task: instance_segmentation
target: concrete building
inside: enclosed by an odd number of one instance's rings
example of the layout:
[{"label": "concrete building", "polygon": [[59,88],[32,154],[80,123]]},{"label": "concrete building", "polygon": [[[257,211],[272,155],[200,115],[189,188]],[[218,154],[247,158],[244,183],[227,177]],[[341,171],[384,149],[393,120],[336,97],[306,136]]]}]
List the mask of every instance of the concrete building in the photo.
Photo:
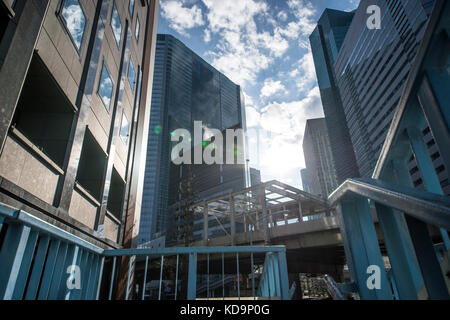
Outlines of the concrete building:
[{"label": "concrete building", "polygon": [[303,143],[303,147],[308,176],[308,188],[310,193],[324,197],[328,197],[338,186],[336,173],[333,160],[328,131],[324,118],[318,119],[311,119],[307,121],[305,131]]},{"label": "concrete building", "polygon": [[328,131],[338,183],[341,184],[348,178],[359,177],[359,172],[349,131],[339,90],[337,86],[334,65],[349,27],[354,17],[354,13],[334,10],[330,9],[326,9],[319,20],[317,26],[310,37],[310,41],[321,97],[326,124]]},{"label": "concrete building", "polygon": [[[352,143],[354,148],[360,174],[364,177],[371,177],[385,139],[395,111],[404,88],[405,82],[423,36],[434,1],[410,1],[406,0],[394,1],[380,1],[362,0],[360,3],[335,62],[335,72]],[[381,29],[369,29],[366,24],[369,16],[366,12],[368,6],[378,4],[381,9]]]},{"label": "concrete building", "polygon": [[1,24],[0,29],[0,141],[1,145],[0,166],[0,201],[2,205],[22,210],[102,248],[135,247],[140,212],[150,106],[156,35],[158,2],[154,0],[97,0],[42,0],[38,1],[18,0],[1,0],[0,5]]},{"label": "concrete building", "polygon": [[139,242],[145,243],[166,233],[174,217],[173,209],[176,203],[186,197],[181,190],[188,183],[192,183],[190,198],[200,200],[246,188],[248,176],[246,165],[209,165],[175,166],[171,160],[172,147],[177,143],[171,142],[171,133],[177,129],[185,129],[191,132],[193,149],[194,135],[194,121],[202,121],[205,133],[207,128],[223,131],[229,128],[245,130],[245,111],[243,95],[239,86],[230,81],[226,76],[220,73],[173,36],[160,34],[157,39],[151,116],[150,123],[148,154],[146,168]]}]

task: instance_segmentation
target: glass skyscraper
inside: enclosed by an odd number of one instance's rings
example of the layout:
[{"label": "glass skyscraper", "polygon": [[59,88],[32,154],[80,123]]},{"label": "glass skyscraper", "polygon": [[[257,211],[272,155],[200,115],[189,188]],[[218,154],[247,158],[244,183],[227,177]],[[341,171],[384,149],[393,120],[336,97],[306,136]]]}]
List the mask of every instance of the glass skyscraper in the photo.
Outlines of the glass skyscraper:
[{"label": "glass skyscraper", "polygon": [[247,170],[245,165],[208,165],[176,166],[171,161],[171,153],[174,143],[170,141],[170,133],[180,128],[189,130],[194,140],[194,121],[202,121],[204,126],[222,131],[230,128],[245,129],[245,109],[243,95],[239,86],[235,84],[224,75],[215,69],[173,36],[160,34],[157,39],[153,90],[148,148],[142,210],[140,224],[139,243],[142,244],[160,236],[166,235],[172,212],[171,208],[183,197],[178,189],[189,174],[193,185],[194,195],[197,200],[228,193],[247,187]]},{"label": "glass skyscraper", "polygon": [[[387,0],[380,1],[362,0],[359,5],[335,63],[335,72],[352,143],[354,148],[360,174],[364,177],[370,177],[378,159],[396,108],[404,88],[405,83],[423,35],[434,1],[420,0]],[[366,12],[369,5],[378,5],[381,9],[381,29],[370,29],[365,25],[369,16]]]},{"label": "glass skyscraper", "polygon": [[341,48],[343,42],[353,18],[354,13],[339,11],[330,9],[326,9],[319,20],[317,26],[310,37],[311,48],[314,60],[325,118],[326,125],[329,133],[329,137],[336,175],[337,180],[339,184],[343,183],[347,178],[359,177],[359,173],[343,107],[342,102],[334,71],[334,64]]}]

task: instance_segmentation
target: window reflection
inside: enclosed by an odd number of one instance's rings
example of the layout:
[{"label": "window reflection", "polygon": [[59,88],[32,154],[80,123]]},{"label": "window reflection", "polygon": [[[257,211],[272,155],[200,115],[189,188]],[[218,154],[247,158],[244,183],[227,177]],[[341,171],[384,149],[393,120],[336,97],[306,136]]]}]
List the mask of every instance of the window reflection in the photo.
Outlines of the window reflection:
[{"label": "window reflection", "polygon": [[120,16],[117,9],[116,3],[114,1],[113,7],[111,21],[111,25],[116,42],[118,46],[120,46],[122,30],[122,25]]},{"label": "window reflection", "polygon": [[80,50],[83,38],[86,23],[86,19],[84,13],[78,0],[65,0],[63,4],[61,15],[66,26],[77,49]]},{"label": "window reflection", "polygon": [[105,64],[106,63],[103,63],[101,76],[99,84],[98,93],[100,97],[108,111],[110,110],[110,107],[113,90],[113,83],[109,72]]},{"label": "window reflection", "polygon": [[130,127],[129,122],[125,114],[125,112],[123,112],[121,123],[120,136],[122,140],[125,145],[128,145],[129,135],[129,131]]},{"label": "window reflection", "polygon": [[130,16],[133,17],[134,8],[135,4],[135,0],[130,0],[129,4],[129,8]]},{"label": "window reflection", "polygon": [[136,73],[134,67],[134,65],[131,58],[130,59],[128,71],[128,78],[132,91],[134,91],[135,87],[136,77]]},{"label": "window reflection", "polygon": [[139,41],[140,27],[139,17],[138,19],[137,17],[136,25],[136,29],[135,33],[136,41]]}]

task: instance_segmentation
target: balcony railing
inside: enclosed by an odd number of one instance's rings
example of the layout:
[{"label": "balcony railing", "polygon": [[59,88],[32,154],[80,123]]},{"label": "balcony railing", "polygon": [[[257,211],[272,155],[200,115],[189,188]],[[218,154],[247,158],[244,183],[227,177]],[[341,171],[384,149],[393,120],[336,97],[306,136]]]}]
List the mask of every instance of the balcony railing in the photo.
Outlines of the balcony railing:
[{"label": "balcony railing", "polygon": [[[193,300],[198,298],[199,288],[206,285],[207,298],[213,298],[210,294],[211,290],[222,291],[221,298],[244,298],[241,294],[241,280],[245,275],[245,270],[250,270],[251,291],[247,294],[246,299],[271,298],[289,299],[285,246],[257,247],[192,247],[180,248],[104,250],[74,235],[23,211],[0,205],[0,300],[48,300],[145,299],[184,299]],[[267,256],[270,263],[266,263],[262,268],[265,278],[264,285],[267,290],[256,296],[255,256]],[[229,270],[234,270],[235,290],[227,290],[231,296],[225,295],[225,282],[230,276]],[[222,280],[223,290],[216,284],[210,288],[210,279]],[[168,295],[165,284],[171,282],[175,287]],[[156,262],[159,272],[155,275],[150,262]],[[151,294],[152,284],[158,282],[156,295]],[[167,267],[175,260],[174,272],[168,272]],[[205,282],[198,284],[197,276],[200,272]],[[186,294],[180,297],[181,289],[185,289]],[[204,270],[197,270],[205,264]],[[187,275],[184,279],[183,272]]]}]

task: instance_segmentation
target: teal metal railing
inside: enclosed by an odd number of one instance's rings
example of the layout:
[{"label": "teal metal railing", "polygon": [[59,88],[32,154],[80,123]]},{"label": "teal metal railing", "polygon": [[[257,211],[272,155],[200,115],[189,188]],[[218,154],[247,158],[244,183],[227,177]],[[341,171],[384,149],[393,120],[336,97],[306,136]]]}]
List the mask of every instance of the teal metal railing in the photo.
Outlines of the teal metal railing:
[{"label": "teal metal railing", "polygon": [[[270,271],[271,283],[277,283],[276,289],[269,286],[270,293],[282,299],[289,299],[285,246],[255,247],[203,247],[169,248],[152,250],[142,249],[104,250],[76,236],[23,211],[0,205],[0,300],[51,300],[146,299],[146,289],[151,281],[159,281],[157,300],[165,298],[162,290],[165,282],[169,280],[175,284],[173,299],[179,299],[180,271],[180,263],[184,256],[188,258],[186,287],[187,291],[186,299],[193,300],[197,298],[198,256],[206,256],[208,276],[209,281],[210,256],[221,257],[223,287],[229,275],[225,273],[225,261],[235,258],[236,278],[240,280],[240,256],[251,256],[252,297],[256,298],[255,276],[253,261],[253,255],[266,255],[271,257],[263,269],[266,273]],[[176,268],[172,278],[163,280],[163,270],[168,261],[176,261]],[[150,276],[150,261],[157,261],[159,265],[159,275]],[[239,283],[238,287],[237,299],[241,298]],[[134,289],[141,285],[139,295]],[[222,298],[226,298],[224,289]],[[215,261],[216,273],[218,263]]]}]

